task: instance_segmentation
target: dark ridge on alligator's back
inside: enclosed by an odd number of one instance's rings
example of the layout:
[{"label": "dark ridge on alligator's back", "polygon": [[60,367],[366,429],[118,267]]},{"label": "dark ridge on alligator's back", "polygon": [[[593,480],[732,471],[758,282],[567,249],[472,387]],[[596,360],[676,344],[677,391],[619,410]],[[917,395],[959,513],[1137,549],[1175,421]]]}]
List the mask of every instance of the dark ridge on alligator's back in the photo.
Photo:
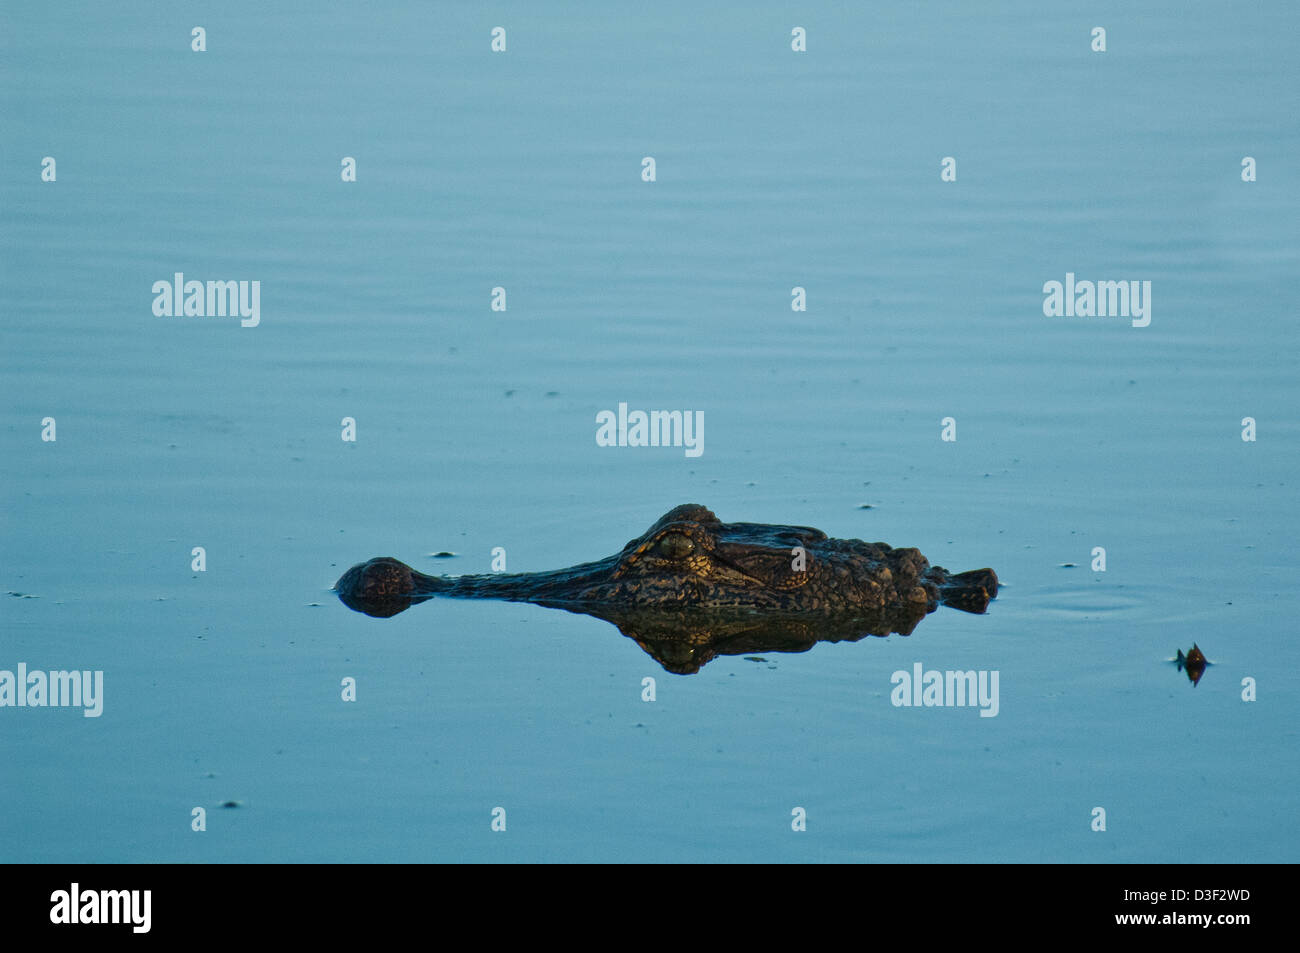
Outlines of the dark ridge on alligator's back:
[{"label": "dark ridge on alligator's back", "polygon": [[709,509],[695,503],[673,508],[615,555],[593,562],[547,572],[446,577],[424,575],[392,557],[378,557],[348,569],[334,587],[348,606],[374,616],[391,616],[415,602],[436,596],[524,601],[608,618],[631,611],[684,609],[705,610],[735,609],[788,614],[853,611],[902,614],[919,618],[942,603],[979,614],[998,593],[998,577],[990,568],[955,574],[931,564],[917,549],[831,538],[810,527],[745,523],[722,523]]}]

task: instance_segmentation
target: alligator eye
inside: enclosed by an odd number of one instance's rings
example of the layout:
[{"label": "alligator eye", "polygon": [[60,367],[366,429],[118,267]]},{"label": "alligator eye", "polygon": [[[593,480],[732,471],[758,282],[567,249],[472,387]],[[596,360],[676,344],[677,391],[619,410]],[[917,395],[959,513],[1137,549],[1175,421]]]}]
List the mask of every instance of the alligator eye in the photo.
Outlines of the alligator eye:
[{"label": "alligator eye", "polygon": [[656,546],[656,554],[671,559],[681,559],[691,554],[695,548],[694,541],[684,534],[675,532],[666,535],[659,540]]}]

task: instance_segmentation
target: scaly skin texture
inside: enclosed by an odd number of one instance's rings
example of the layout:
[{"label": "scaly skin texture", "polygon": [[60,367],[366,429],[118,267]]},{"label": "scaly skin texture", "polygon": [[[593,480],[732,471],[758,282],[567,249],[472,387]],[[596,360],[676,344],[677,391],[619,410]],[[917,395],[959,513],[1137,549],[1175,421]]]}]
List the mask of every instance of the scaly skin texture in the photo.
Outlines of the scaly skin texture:
[{"label": "scaly skin texture", "polygon": [[619,624],[614,616],[647,609],[739,610],[790,613],[861,611],[919,618],[942,602],[970,612],[983,612],[997,593],[998,580],[991,568],[958,574],[931,565],[916,548],[895,549],[883,543],[833,539],[810,527],[723,522],[699,504],[684,504],[669,511],[644,534],[628,543],[620,553],[595,562],[549,572],[438,577],[425,575],[390,557],[379,557],[349,569],[334,586],[345,604],[374,616],[388,616],[433,595],[523,601],[597,615]]}]

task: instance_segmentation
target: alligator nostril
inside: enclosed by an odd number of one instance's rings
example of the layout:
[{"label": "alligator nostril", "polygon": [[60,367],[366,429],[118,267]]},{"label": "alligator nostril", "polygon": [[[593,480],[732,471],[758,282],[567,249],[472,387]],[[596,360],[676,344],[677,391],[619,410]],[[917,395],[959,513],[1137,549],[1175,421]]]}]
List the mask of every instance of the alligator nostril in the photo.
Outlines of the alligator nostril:
[{"label": "alligator nostril", "polygon": [[391,557],[378,557],[352,567],[335,584],[335,591],[356,597],[371,598],[411,593],[414,589],[410,567]]}]

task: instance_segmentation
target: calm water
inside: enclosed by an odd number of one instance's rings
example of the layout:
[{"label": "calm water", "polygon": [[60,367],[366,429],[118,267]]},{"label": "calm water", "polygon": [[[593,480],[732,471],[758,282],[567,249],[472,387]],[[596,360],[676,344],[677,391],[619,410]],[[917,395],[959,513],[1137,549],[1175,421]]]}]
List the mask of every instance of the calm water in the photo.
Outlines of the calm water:
[{"label": "calm water", "polygon": [[[328,11],[314,4],[227,3],[213,13],[93,4],[5,7],[2,26],[0,572],[1,668],[104,670],[103,716],[56,708],[0,708],[0,859],[14,861],[462,860],[1297,861],[1297,847],[1297,406],[1294,288],[1300,269],[1299,11],[1293,4],[1024,4],[990,12],[967,5],[738,4],[712,13],[672,2],[635,16],[591,6],[413,4]],[[820,646],[805,654],[717,658],[695,676],[672,676],[606,622],[529,605],[435,600],[387,621],[349,612],[326,590],[349,564],[390,553],[427,572],[485,572],[501,546],[512,571],[556,568],[612,553],[678,502],[710,505],[722,519],[810,524],[835,535],[915,546],[950,569],[994,566],[1008,586],[985,617],[940,609],[908,636]],[[1000,672],[1000,712],[893,706],[890,675],[914,665]],[[705,449],[597,447],[594,415],[617,406],[703,411]],[[261,281],[260,321],[154,315],[152,285],[173,276]],[[1044,281],[1149,279],[1153,320],[1043,316]],[[1214,664],[1195,688],[1167,659],[1197,642]],[[339,181],[342,156],[357,158],[357,182]],[[1089,49],[1094,24],[1107,27],[1107,52]],[[942,157],[957,158],[957,182],[940,182]],[[1258,160],[1258,182],[1241,181],[1242,156]],[[807,53],[790,50],[792,27],[807,28]],[[507,28],[507,52],[488,49],[495,25]],[[193,26],[206,27],[207,52],[190,51]],[[792,287],[807,288],[807,312],[791,311]],[[193,807],[207,809],[207,832],[190,831]],[[340,701],[342,678],[357,679],[357,701]],[[56,158],[57,181],[41,182],[42,157]],[[642,157],[656,158],[657,182],[641,181]],[[956,418],[957,441],[940,440],[942,418]]]}]

